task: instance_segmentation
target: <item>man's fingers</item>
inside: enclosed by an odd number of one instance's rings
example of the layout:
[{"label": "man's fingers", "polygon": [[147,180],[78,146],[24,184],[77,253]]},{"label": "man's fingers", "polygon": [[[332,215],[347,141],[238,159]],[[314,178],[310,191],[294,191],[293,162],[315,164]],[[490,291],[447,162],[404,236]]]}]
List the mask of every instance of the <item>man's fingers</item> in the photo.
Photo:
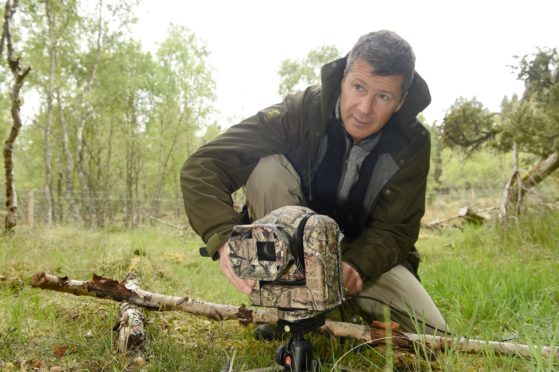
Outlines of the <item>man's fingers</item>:
[{"label": "man's fingers", "polygon": [[248,285],[245,281],[237,277],[234,273],[231,267],[226,265],[221,265],[222,272],[223,272],[226,277],[237,289],[246,294],[250,294],[252,290],[252,287]]},{"label": "man's fingers", "polygon": [[246,294],[250,294],[255,283],[255,280],[245,280],[238,277],[234,272],[228,254],[228,248],[226,244],[219,249],[220,259],[220,267],[222,271],[226,277],[237,289]]},{"label": "man's fingers", "polygon": [[345,262],[342,262],[342,269],[344,288],[349,295],[353,295],[358,293],[362,288],[362,280],[360,274],[350,265]]}]

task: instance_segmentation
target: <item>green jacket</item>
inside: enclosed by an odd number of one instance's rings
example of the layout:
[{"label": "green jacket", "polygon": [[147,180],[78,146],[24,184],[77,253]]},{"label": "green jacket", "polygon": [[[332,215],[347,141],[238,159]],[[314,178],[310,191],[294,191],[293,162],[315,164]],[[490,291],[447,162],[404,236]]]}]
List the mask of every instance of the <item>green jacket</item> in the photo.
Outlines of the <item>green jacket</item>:
[{"label": "green jacket", "polygon": [[[185,163],[181,171],[181,183],[186,213],[193,230],[200,235],[206,244],[209,255],[215,257],[216,250],[226,242],[233,227],[242,223],[241,217],[233,208],[231,194],[244,184],[260,158],[273,154],[284,154],[291,162],[299,173],[304,187],[309,188],[312,170],[318,161],[320,145],[326,134],[328,122],[338,98],[346,60],[342,58],[324,66],[322,70],[322,85],[308,88],[302,92],[286,97],[284,101],[268,108],[232,127],[212,141],[198,149]],[[372,175],[363,203],[367,212],[359,218],[364,229],[359,237],[351,241],[345,238],[342,242],[342,259],[355,267],[364,279],[373,279],[408,259],[415,251],[414,245],[418,236],[421,218],[424,213],[426,183],[429,166],[430,146],[429,134],[415,118],[430,102],[429,90],[423,79],[417,74],[403,106],[397,114],[398,136],[391,138],[390,151],[380,155]]]}]

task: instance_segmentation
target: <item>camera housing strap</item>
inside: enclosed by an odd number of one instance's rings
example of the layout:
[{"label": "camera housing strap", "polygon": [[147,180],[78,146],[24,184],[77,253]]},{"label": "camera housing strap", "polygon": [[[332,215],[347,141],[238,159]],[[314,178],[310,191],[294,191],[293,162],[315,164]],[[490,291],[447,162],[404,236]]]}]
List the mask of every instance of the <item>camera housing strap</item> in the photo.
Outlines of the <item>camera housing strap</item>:
[{"label": "camera housing strap", "polygon": [[294,263],[299,271],[302,273],[305,273],[304,250],[304,242],[303,244],[304,230],[305,226],[309,218],[315,214],[311,212],[305,215],[299,222],[296,232],[289,239],[289,243],[290,251],[294,259]]}]

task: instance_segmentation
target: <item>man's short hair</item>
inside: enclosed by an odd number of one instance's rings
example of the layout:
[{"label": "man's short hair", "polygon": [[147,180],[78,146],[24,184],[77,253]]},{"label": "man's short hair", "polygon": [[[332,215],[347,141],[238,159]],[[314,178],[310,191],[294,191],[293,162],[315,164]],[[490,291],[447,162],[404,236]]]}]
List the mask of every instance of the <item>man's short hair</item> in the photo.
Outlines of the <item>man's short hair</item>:
[{"label": "man's short hair", "polygon": [[406,92],[413,82],[415,65],[415,55],[409,43],[394,32],[386,30],[382,30],[362,35],[349,53],[346,67],[344,77],[357,60],[361,59],[367,61],[375,70],[375,74],[380,76],[401,75],[404,77],[402,91]]}]

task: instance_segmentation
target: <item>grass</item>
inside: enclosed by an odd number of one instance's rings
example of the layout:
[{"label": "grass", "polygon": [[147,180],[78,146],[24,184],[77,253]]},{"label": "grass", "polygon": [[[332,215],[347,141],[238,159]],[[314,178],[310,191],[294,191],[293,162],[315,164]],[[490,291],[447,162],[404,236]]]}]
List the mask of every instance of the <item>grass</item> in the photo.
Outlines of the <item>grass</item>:
[{"label": "grass", "polygon": [[[119,316],[116,302],[34,289],[29,286],[31,274],[42,271],[77,279],[90,279],[93,273],[122,280],[135,256],[140,258],[141,287],[155,292],[199,298],[213,302],[240,305],[248,300],[222,278],[217,264],[198,255],[199,239],[181,236],[171,229],[154,227],[133,231],[89,231],[66,227],[52,229],[18,230],[15,236],[0,239],[0,369],[49,369],[56,366],[69,370],[220,371],[235,354],[234,369],[243,370],[272,366],[274,351],[282,342],[258,342],[252,337],[253,326],[244,327],[233,321],[217,322],[178,312],[146,312],[148,340],[145,356],[146,364],[141,366],[115,353],[113,326]],[[341,343],[319,334],[311,335],[316,354],[322,358],[320,370],[381,370],[389,367],[398,370],[558,370],[559,362],[542,356],[536,350],[543,345],[559,346],[559,232],[559,213],[524,217],[519,225],[499,226],[467,226],[462,230],[424,231],[417,245],[424,257],[420,272],[424,284],[444,314],[454,335],[487,340],[507,340],[531,345],[534,351],[531,358],[495,355],[488,351],[478,355],[470,355],[450,350],[434,354],[419,346],[416,353],[380,346],[372,347],[354,342]],[[61,346],[68,347],[63,356],[55,356],[54,351]]]}]

